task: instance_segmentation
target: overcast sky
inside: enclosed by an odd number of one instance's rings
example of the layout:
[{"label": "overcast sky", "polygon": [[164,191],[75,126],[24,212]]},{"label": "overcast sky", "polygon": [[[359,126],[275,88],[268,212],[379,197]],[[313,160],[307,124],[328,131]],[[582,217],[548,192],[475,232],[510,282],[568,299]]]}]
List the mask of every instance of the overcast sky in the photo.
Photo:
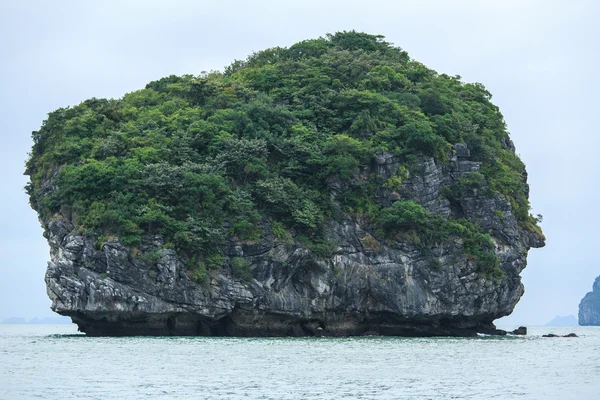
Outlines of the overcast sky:
[{"label": "overcast sky", "polygon": [[461,75],[466,82],[481,82],[493,93],[493,101],[501,108],[518,151],[528,168],[533,212],[544,214],[543,229],[548,239],[546,248],[530,250],[528,267],[522,274],[527,292],[511,316],[500,321],[505,324],[544,324],[557,315],[577,314],[577,305],[600,272],[599,256],[600,144],[599,120],[600,66],[600,1],[504,0],[475,0],[263,1],[139,0],[58,1],[0,0],[0,169],[2,176],[0,203],[0,320],[9,317],[51,316],[43,279],[49,253],[35,212],[30,209],[23,188],[28,179],[23,175],[24,161],[31,146],[30,132],[39,128],[47,113],[57,108],[77,104],[90,97],[117,98],[154,80],[172,74],[197,74],[206,70],[217,70],[255,51],[274,46],[288,46],[298,41],[341,30],[355,30],[385,35],[387,40],[409,52],[411,57],[440,72]]}]

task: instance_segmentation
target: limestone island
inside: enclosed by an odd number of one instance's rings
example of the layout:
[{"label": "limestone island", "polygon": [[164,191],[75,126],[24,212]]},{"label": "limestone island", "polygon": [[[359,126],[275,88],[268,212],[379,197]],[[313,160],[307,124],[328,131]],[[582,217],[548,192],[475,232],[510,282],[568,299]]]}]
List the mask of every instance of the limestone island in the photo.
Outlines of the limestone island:
[{"label": "limestone island", "polygon": [[586,326],[600,326],[600,275],[595,280],[592,287],[592,291],[587,293],[581,301],[579,305],[579,313],[578,317],[579,321],[579,325]]},{"label": "limestone island", "polygon": [[481,333],[497,333],[493,320],[510,314],[524,292],[520,277],[530,248],[543,247],[545,239],[530,209],[526,170],[508,134],[504,118],[483,84],[462,82],[461,77],[436,73],[379,36],[351,31],[257,52],[244,61],[236,60],[223,71],[162,78],[118,99],[89,99],[76,106],[55,110],[33,134],[33,146],[25,169],[31,180],[26,188],[51,249],[45,281],[54,312],[70,317],[87,335],[321,336],[372,335],[429,336],[471,336]]}]

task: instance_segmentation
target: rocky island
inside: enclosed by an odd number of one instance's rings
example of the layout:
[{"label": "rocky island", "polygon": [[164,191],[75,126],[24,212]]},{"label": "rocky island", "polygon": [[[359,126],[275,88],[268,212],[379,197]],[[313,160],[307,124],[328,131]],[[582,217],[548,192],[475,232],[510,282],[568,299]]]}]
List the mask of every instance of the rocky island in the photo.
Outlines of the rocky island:
[{"label": "rocky island", "polygon": [[524,292],[520,277],[530,248],[543,247],[545,239],[530,209],[526,169],[516,154],[503,118],[483,85],[462,82],[460,77],[436,73],[378,36],[344,31],[291,46],[260,51],[220,72],[162,78],[117,100],[91,99],[73,107],[54,110],[33,137],[34,142],[26,170],[31,207],[37,211],[51,250],[45,281],[54,312],[70,317],[88,335],[233,335],[237,336],[442,335],[468,336],[496,332],[493,320],[510,314]]},{"label": "rocky island", "polygon": [[579,313],[578,317],[579,321],[579,325],[586,326],[600,326],[600,275],[595,280],[592,287],[592,291],[587,293],[581,301],[579,305]]}]

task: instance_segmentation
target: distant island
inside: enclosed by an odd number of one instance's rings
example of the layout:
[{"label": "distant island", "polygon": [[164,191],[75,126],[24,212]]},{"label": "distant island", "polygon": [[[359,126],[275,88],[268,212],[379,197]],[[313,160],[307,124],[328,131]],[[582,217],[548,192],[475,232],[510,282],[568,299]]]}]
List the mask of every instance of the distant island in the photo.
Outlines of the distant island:
[{"label": "distant island", "polygon": [[68,324],[73,323],[69,317],[59,316],[55,316],[51,317],[46,317],[40,318],[36,317],[27,321],[25,318],[19,317],[13,317],[2,320],[1,324]]},{"label": "distant island", "polygon": [[595,281],[592,287],[592,291],[587,293],[581,301],[579,305],[579,325],[583,325],[600,326],[600,275],[595,280]]},{"label": "distant island", "polygon": [[578,325],[578,323],[577,318],[573,315],[569,315],[565,316],[557,316],[552,320],[545,325],[547,326],[574,326]]}]

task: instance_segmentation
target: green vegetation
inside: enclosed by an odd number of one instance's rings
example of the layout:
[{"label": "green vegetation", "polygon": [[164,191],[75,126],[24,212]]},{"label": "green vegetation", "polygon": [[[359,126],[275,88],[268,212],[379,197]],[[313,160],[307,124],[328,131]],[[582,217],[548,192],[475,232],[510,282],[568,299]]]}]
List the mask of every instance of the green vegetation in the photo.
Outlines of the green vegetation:
[{"label": "green vegetation", "polygon": [[400,189],[402,184],[408,177],[408,171],[405,166],[399,166],[396,174],[389,178],[383,185],[385,187],[396,191]]},{"label": "green vegetation", "polygon": [[[232,237],[248,244],[260,240],[270,230],[279,239],[297,238],[319,257],[328,257],[335,247],[323,239],[323,225],[329,218],[340,218],[345,213],[364,216],[376,229],[412,235],[426,247],[431,243],[432,224],[442,224],[415,202],[405,201],[383,208],[375,202],[376,180],[360,176],[361,166],[368,165],[377,153],[387,150],[405,161],[396,174],[382,185],[397,191],[423,155],[446,161],[453,143],[467,143],[474,159],[483,162],[482,174],[474,173],[445,195],[458,196],[486,180],[488,188],[509,198],[515,215],[525,229],[538,231],[535,218],[530,216],[522,161],[502,144],[507,135],[504,119],[481,84],[462,83],[459,76],[440,74],[409,58],[404,51],[385,42],[382,37],[354,32],[341,32],[322,38],[304,41],[287,48],[273,48],[253,54],[247,60],[234,62],[223,71],[194,76],[171,76],[149,83],[146,87],[117,100],[89,99],[76,107],[56,109],[33,135],[34,144],[26,167],[32,181],[27,188],[33,206],[43,218],[58,213],[72,219],[82,233],[99,236],[99,247],[110,237],[117,237],[125,245],[138,246],[144,233],[159,234],[191,262],[189,269],[197,281],[206,281],[207,270],[227,265],[221,250],[225,240]],[[445,221],[443,230],[464,240],[464,248],[487,272],[493,270],[489,239],[467,221]],[[241,279],[252,279],[242,262],[232,260],[232,268]],[[333,202],[328,187],[337,181],[346,188]],[[51,188],[44,182],[54,178]]]},{"label": "green vegetation", "polygon": [[455,182],[448,187],[442,188],[442,195],[443,195],[450,199],[459,199],[463,197],[475,194],[477,190],[483,189],[485,184],[485,176],[478,172],[472,172],[463,175]]},{"label": "green vegetation", "polygon": [[251,270],[250,265],[246,260],[240,257],[236,257],[231,260],[232,268],[232,272],[233,276],[241,280],[246,281],[251,281],[253,278]]},{"label": "green vegetation", "polygon": [[139,254],[139,258],[152,264],[157,264],[161,259],[163,255],[163,253],[162,249],[156,249],[158,250],[154,250],[147,252]]},{"label": "green vegetation", "polygon": [[192,269],[188,271],[190,278],[198,283],[205,284],[208,282],[208,277],[206,269],[204,265],[202,264],[198,264],[197,266]]},{"label": "green vegetation", "polygon": [[382,236],[395,236],[400,240],[409,241],[420,247],[422,251],[430,260],[432,267],[436,269],[439,262],[433,258],[432,249],[433,245],[457,241],[461,241],[465,252],[472,261],[476,262],[481,273],[491,278],[500,278],[504,273],[498,268],[499,260],[494,250],[495,246],[490,236],[479,231],[476,225],[465,219],[449,219],[433,216],[424,208],[413,201],[397,201],[390,207],[382,209],[377,223],[383,227]]}]

